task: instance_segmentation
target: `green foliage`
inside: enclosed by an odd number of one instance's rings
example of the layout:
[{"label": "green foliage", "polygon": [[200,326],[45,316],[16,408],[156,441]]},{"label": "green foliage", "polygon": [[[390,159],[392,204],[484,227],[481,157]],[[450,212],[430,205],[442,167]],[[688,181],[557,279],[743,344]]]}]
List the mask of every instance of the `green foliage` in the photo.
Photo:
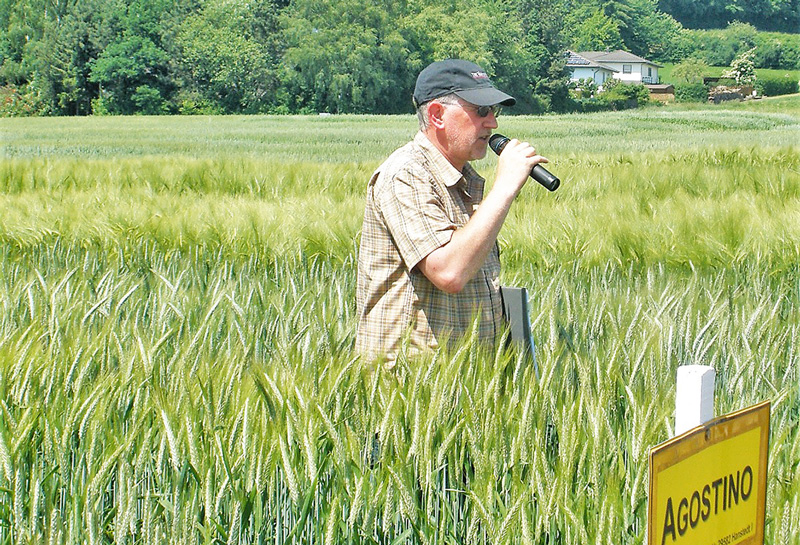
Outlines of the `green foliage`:
[{"label": "green foliage", "polygon": [[709,75],[709,65],[702,60],[691,58],[681,62],[674,67],[672,71],[672,79],[684,83],[702,83],[705,77]]},{"label": "green foliage", "polygon": [[[191,0],[82,0],[78,1],[0,0],[0,86],[17,88],[36,114],[71,115],[181,112],[186,113],[399,113],[411,111],[410,97],[417,71],[430,62],[457,55],[481,63],[499,85],[519,99],[515,114],[571,110],[563,53],[569,46],[574,50],[621,48],[659,63],[700,57],[710,65],[730,65],[737,55],[755,46],[754,66],[791,69],[800,67],[800,35],[758,32],[749,17],[755,13],[790,27],[797,0],[723,3],[715,0],[707,4],[693,0],[593,0],[553,0],[368,2],[364,0]],[[700,9],[707,18],[724,6],[737,19],[721,31],[683,30],[678,22],[658,7],[670,10],[680,4],[688,14]],[[15,115],[30,110],[15,108]]]},{"label": "green foliage", "polygon": [[642,84],[628,83],[624,83],[619,80],[614,79],[606,82],[604,86],[604,91],[598,96],[598,100],[612,109],[619,110],[633,108],[646,104],[649,100],[649,90]]},{"label": "green foliage", "polygon": [[215,112],[226,113],[253,113],[266,111],[276,103],[277,75],[276,47],[278,19],[274,2],[267,0],[256,2],[229,2],[211,0],[206,2],[201,12],[191,15],[180,26],[176,41],[182,57],[180,61],[186,75],[181,84],[182,90],[177,99],[180,112],[185,113]]},{"label": "green foliage", "polygon": [[37,89],[52,114],[63,115],[86,115],[92,113],[92,101],[98,97],[99,85],[91,79],[91,64],[109,44],[114,35],[122,31],[121,22],[124,16],[124,5],[103,0],[86,0],[75,4],[70,8],[63,2],[64,13],[55,20],[46,20],[42,39],[31,44],[31,57],[34,61],[35,69],[28,79],[30,88]]},{"label": "green foliage", "polygon": [[795,33],[800,26],[800,11],[797,0],[658,0],[658,7],[676,19],[687,28],[697,29],[724,28],[730,24],[738,21],[750,24],[762,30]]},{"label": "green foliage", "polygon": [[674,19],[658,11],[654,0],[605,1],[593,0],[589,2],[567,2],[568,8],[566,15],[567,25],[567,37],[571,50],[604,50],[621,48],[646,58],[667,59],[675,52],[674,43],[677,39],[681,29]]},{"label": "green foliage", "polygon": [[[510,3],[510,11],[495,16],[519,21],[519,27],[510,25],[499,19],[495,19],[495,32],[504,39],[494,44],[492,55],[495,59],[497,80],[506,86],[518,100],[519,111],[525,113],[541,113],[545,111],[565,111],[568,103],[568,73],[564,56],[566,45],[564,33],[564,22],[566,6],[558,0],[518,0]],[[540,13],[548,13],[549,17],[540,17]]]},{"label": "green foliage", "polygon": [[156,115],[168,113],[167,106],[159,90],[148,85],[139,85],[131,96],[131,101],[135,106],[135,112],[147,115]]},{"label": "green foliage", "polygon": [[595,51],[614,50],[623,48],[624,46],[619,30],[619,24],[614,20],[610,18],[598,9],[593,14],[586,18],[582,18],[575,31],[576,37],[572,44],[572,48],[576,51]]},{"label": "green foliage", "polygon": [[[447,3],[424,1],[411,3],[313,0],[259,0],[254,2],[211,0],[185,3],[168,0],[91,0],[58,3],[58,9],[29,10],[27,4],[38,0],[5,0],[10,14],[0,26],[0,83],[11,83],[38,97],[53,114],[186,112],[256,113],[261,112],[352,112],[397,113],[411,111],[410,97],[416,74],[427,63],[454,55],[480,62],[500,84],[519,99],[518,113],[563,108],[567,82],[561,54],[565,45],[562,34],[563,0],[515,0],[507,3],[458,1]],[[543,11],[555,16],[544,20],[534,15]]]},{"label": "green foliage", "polygon": [[595,81],[591,78],[584,78],[571,82],[570,86],[571,92],[571,96],[578,99],[585,98],[592,98],[598,90],[598,87]]},{"label": "green foliage", "polygon": [[184,115],[212,115],[223,114],[222,110],[214,100],[205,98],[199,91],[181,91],[176,95],[176,100],[178,104],[178,113]]},{"label": "green foliage", "polygon": [[683,28],[670,16],[657,10],[657,0],[635,0],[630,3],[635,7],[632,11],[632,21],[630,27],[630,37],[623,36],[626,46],[633,52],[637,52],[645,58],[662,60],[675,59],[683,53],[675,45]]},{"label": "green foliage", "polygon": [[291,112],[311,107],[312,111],[398,113],[411,111],[410,97],[416,76],[420,69],[432,61],[452,57],[469,58],[479,63],[491,74],[497,84],[518,98],[517,112],[534,111],[539,101],[536,95],[547,97],[549,107],[557,108],[566,91],[566,74],[558,54],[561,50],[560,31],[556,23],[525,22],[525,10],[544,6],[547,1],[500,4],[489,2],[415,2],[402,9],[395,3],[362,5],[358,0],[349,3],[306,0],[294,3],[283,14],[287,49],[284,56],[281,78],[285,88],[280,98]]},{"label": "green foliage", "polygon": [[[786,70],[764,69],[756,68],[756,86],[763,79],[787,81],[800,80],[800,70]],[[659,77],[662,83],[676,84],[681,82],[671,74],[676,65],[671,65],[667,63],[662,66],[659,70]],[[719,67],[709,66],[705,76],[709,77],[725,79],[727,78],[721,78],[722,74],[730,67]],[[727,80],[731,85],[735,82],[732,80]]]},{"label": "green foliage", "polygon": [[34,44],[42,38],[45,23],[43,2],[36,1],[20,2],[12,0],[3,0],[0,4],[0,75],[2,84],[20,85],[30,80],[35,69]]},{"label": "green foliage", "polygon": [[104,116],[111,115],[106,100],[102,98],[97,98],[91,100],[91,111],[92,115],[99,116]]},{"label": "green foliage", "polygon": [[765,96],[777,96],[797,93],[800,92],[800,84],[795,76],[790,78],[788,74],[783,76],[759,76],[756,82],[755,86],[759,94]]},{"label": "green foliage", "polygon": [[0,87],[0,117],[23,117],[43,114],[44,105],[29,91],[24,93],[14,86]]},{"label": "green foliage", "polygon": [[703,59],[707,64],[715,66],[729,66],[736,56],[755,47],[753,59],[755,66],[761,68],[774,68],[793,69],[800,68],[800,34],[758,32],[751,24],[733,23],[726,28],[719,30],[687,30],[682,33],[680,39],[675,41],[675,48],[685,55]]},{"label": "green foliage", "polygon": [[90,81],[100,84],[101,97],[105,99],[111,113],[128,114],[135,113],[140,107],[160,109],[162,80],[169,60],[167,53],[148,38],[134,36],[126,40],[109,45],[92,64]]},{"label": "green foliage", "polygon": [[674,85],[675,93],[675,98],[677,102],[705,102],[708,98],[708,87],[701,82],[695,82],[691,83],[679,83]]},{"label": "green foliage", "polygon": [[291,110],[296,111],[308,106],[315,111],[335,113],[356,112],[374,112],[397,113],[411,110],[410,93],[416,73],[421,68],[418,56],[410,54],[410,44],[395,25],[402,14],[392,7],[392,2],[364,3],[359,0],[343,2],[331,0],[300,0],[292,3],[282,15],[285,32],[286,48],[281,76],[285,86],[284,99]]}]

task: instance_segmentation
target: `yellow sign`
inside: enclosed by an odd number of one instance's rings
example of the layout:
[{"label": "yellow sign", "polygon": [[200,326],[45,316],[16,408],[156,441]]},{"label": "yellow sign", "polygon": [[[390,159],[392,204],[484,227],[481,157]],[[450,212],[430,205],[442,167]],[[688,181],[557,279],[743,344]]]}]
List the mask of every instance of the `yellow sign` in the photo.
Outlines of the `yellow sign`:
[{"label": "yellow sign", "polygon": [[718,418],[650,449],[650,478],[648,512],[648,545],[763,545],[765,513],[770,402],[764,403]]}]

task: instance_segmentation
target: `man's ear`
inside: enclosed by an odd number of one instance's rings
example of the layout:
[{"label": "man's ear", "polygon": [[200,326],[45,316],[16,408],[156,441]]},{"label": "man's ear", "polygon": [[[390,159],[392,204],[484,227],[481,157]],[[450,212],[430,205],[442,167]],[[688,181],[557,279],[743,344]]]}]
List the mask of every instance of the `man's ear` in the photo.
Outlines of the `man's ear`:
[{"label": "man's ear", "polygon": [[427,109],[427,113],[429,125],[434,127],[441,130],[444,126],[444,122],[443,117],[445,109],[445,106],[440,103],[434,101],[429,104]]}]

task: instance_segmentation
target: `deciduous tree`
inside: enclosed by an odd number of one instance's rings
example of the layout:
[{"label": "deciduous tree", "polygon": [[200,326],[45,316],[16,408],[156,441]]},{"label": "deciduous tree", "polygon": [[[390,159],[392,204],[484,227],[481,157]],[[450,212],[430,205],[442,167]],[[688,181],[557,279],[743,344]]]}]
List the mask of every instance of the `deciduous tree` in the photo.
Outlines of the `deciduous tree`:
[{"label": "deciduous tree", "polygon": [[279,29],[278,29],[276,4],[271,0],[239,1],[208,0],[201,11],[188,17],[180,27],[177,38],[180,54],[179,108],[188,112],[198,111],[228,113],[250,113],[267,111],[276,104]]},{"label": "deciduous tree", "polygon": [[702,83],[704,78],[709,73],[709,65],[702,60],[691,58],[678,63],[672,70],[672,77],[686,83]]}]

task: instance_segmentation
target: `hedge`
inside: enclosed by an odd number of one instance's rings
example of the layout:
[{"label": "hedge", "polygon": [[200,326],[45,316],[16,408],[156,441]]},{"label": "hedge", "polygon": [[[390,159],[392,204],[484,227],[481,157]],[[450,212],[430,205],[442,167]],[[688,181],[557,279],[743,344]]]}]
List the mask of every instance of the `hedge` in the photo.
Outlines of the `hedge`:
[{"label": "hedge", "polygon": [[775,96],[791,94],[800,92],[800,83],[794,78],[788,77],[788,75],[784,77],[777,76],[765,77],[759,77],[755,83],[755,87],[759,94],[766,96]]},{"label": "hedge", "polygon": [[675,96],[676,102],[706,102],[708,95],[708,88],[702,83],[681,83],[674,86]]}]

